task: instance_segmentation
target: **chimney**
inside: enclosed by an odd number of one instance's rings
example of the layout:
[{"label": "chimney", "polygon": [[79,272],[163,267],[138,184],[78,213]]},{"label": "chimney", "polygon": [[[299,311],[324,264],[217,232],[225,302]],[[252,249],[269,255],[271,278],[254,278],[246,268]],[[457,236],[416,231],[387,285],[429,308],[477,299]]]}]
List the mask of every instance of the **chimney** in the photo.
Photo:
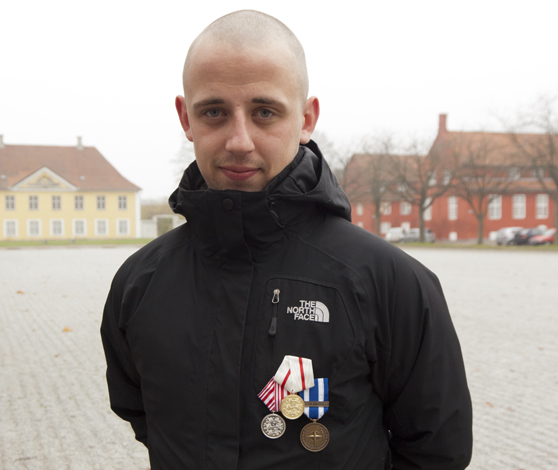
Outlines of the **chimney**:
[{"label": "chimney", "polygon": [[447,114],[439,114],[439,128],[438,133],[439,135],[443,133],[447,132],[446,122],[447,120]]},{"label": "chimney", "polygon": [[81,136],[77,136],[77,149],[79,150],[83,150],[84,148],[84,147],[82,143],[82,138]]},{"label": "chimney", "polygon": [[3,139],[3,135],[1,133],[0,136],[0,148],[4,148],[5,147]]}]

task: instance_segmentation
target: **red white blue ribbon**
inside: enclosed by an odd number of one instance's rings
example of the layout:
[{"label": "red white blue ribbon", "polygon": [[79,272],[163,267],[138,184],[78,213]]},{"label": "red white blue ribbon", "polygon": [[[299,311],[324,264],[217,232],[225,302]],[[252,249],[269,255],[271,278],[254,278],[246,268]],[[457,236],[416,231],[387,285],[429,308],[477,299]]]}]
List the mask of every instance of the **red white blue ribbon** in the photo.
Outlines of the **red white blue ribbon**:
[{"label": "red white blue ribbon", "polygon": [[[329,402],[328,379],[326,378],[314,379],[314,386],[298,394],[303,398],[304,402]],[[310,407],[306,406],[303,413],[310,419],[320,419],[328,411],[328,407],[311,406]]]}]

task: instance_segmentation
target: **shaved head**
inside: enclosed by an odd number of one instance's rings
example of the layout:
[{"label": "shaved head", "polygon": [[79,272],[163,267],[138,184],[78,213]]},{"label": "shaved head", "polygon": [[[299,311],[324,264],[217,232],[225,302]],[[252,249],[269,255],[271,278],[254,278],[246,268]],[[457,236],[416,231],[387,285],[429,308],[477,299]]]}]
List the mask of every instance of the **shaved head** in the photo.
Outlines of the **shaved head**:
[{"label": "shaved head", "polygon": [[185,62],[183,76],[183,82],[185,95],[187,94],[188,74],[193,58],[202,46],[223,44],[241,50],[259,49],[284,47],[292,59],[291,69],[296,78],[295,82],[299,85],[302,103],[307,99],[309,87],[305,56],[302,46],[292,31],[280,21],[269,15],[253,10],[242,10],[225,15],[218,19],[205,28],[199,36],[194,40],[189,49]]}]

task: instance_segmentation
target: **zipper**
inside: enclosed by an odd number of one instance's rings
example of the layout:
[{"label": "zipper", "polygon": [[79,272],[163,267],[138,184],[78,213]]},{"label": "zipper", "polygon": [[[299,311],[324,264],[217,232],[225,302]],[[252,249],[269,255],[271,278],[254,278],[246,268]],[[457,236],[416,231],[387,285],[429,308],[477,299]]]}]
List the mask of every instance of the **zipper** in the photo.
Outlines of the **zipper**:
[{"label": "zipper", "polygon": [[268,335],[273,336],[275,336],[277,331],[277,323],[278,307],[280,290],[278,289],[274,289],[273,294],[272,300],[273,308],[273,315],[268,333]]}]

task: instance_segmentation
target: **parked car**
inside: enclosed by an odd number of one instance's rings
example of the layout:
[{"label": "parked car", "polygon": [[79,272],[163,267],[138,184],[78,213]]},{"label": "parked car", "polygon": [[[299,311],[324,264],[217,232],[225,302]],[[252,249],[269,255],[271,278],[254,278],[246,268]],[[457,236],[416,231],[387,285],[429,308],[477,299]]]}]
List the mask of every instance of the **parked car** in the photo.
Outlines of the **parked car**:
[{"label": "parked car", "polygon": [[[420,228],[411,228],[406,232],[401,240],[402,243],[406,243],[419,242],[420,240]],[[435,236],[433,232],[428,228],[424,228],[424,234],[425,242],[431,243],[435,243]]]},{"label": "parked car", "polygon": [[514,238],[508,243],[511,245],[524,245],[528,244],[531,238],[538,235],[542,235],[544,231],[542,228],[537,227],[535,228],[528,228],[521,230],[515,234]]},{"label": "parked car", "polygon": [[556,228],[551,228],[546,230],[543,234],[534,236],[529,239],[529,245],[546,245],[553,244],[555,240]]},{"label": "parked car", "polygon": [[523,227],[505,227],[498,230],[496,238],[497,245],[505,245],[510,244],[510,242],[514,237],[516,233],[523,229]]},{"label": "parked car", "polygon": [[407,231],[404,228],[400,227],[391,227],[387,232],[385,236],[385,239],[390,242],[395,243],[401,242]]}]

